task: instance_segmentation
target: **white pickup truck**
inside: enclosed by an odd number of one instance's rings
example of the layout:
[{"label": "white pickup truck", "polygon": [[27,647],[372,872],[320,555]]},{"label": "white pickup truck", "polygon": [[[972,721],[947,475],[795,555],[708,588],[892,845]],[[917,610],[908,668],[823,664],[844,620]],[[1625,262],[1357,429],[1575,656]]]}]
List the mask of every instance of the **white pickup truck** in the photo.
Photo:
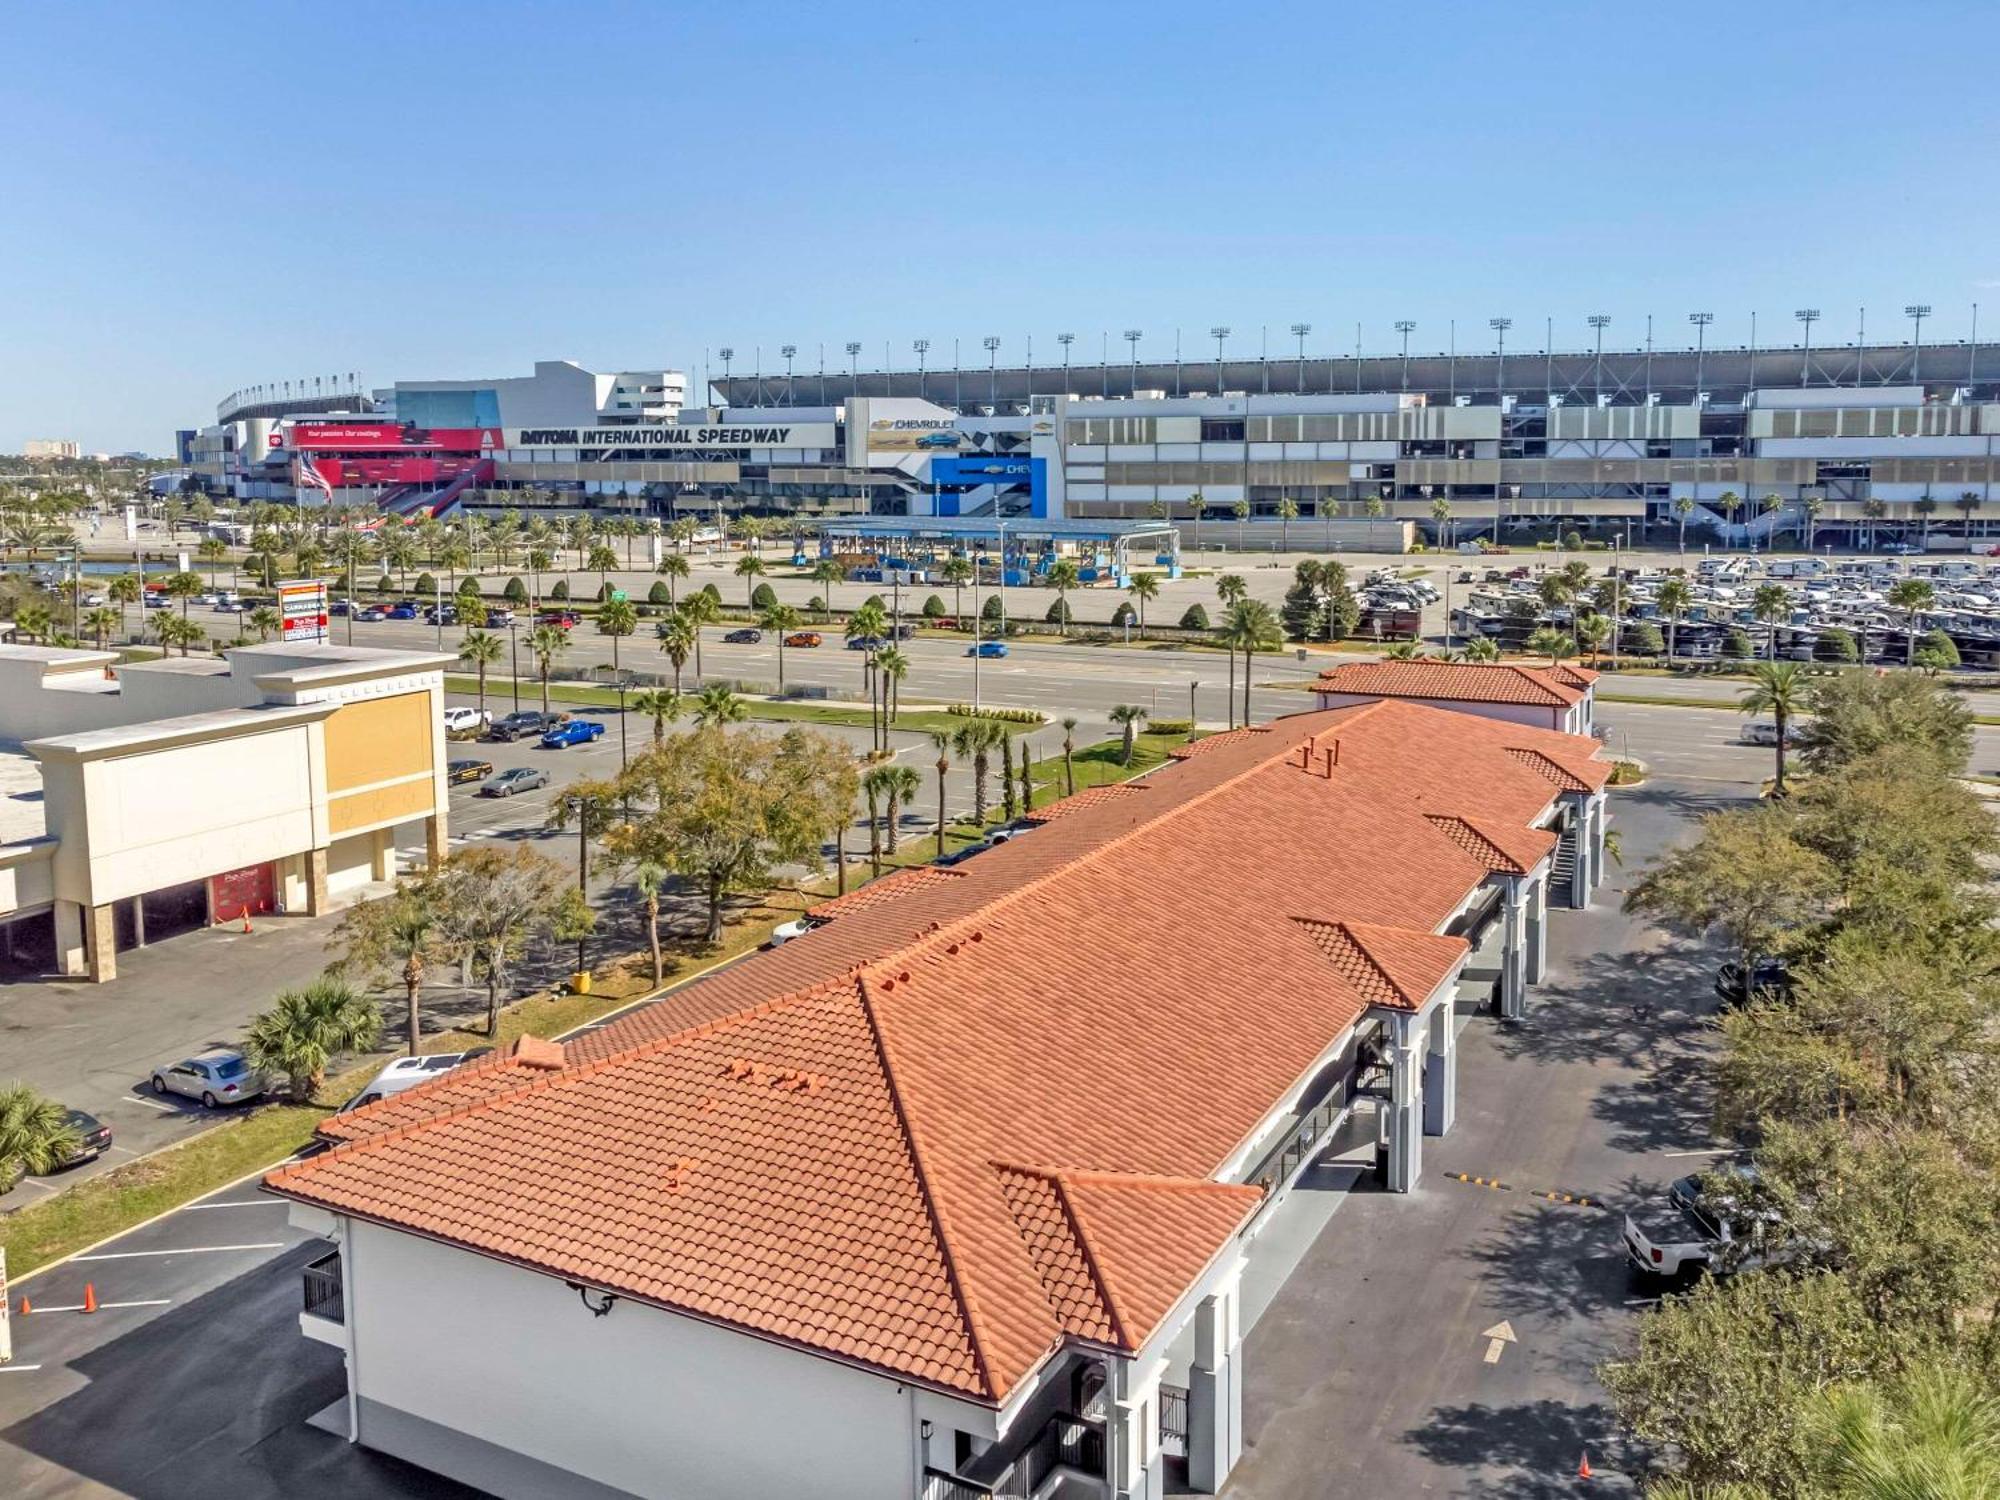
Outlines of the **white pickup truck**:
[{"label": "white pickup truck", "polygon": [[[1728,1196],[1705,1193],[1700,1176],[1687,1175],[1672,1182],[1663,1201],[1624,1215],[1622,1239],[1627,1258],[1635,1271],[1649,1277],[1672,1281],[1705,1269],[1721,1273],[1742,1268],[1758,1258],[1764,1224],[1757,1218],[1735,1223],[1730,1210],[1736,1206]],[[1748,1183],[1754,1180],[1754,1172],[1746,1167],[1724,1169]],[[1738,1247],[1746,1238],[1752,1247],[1746,1256]]]}]

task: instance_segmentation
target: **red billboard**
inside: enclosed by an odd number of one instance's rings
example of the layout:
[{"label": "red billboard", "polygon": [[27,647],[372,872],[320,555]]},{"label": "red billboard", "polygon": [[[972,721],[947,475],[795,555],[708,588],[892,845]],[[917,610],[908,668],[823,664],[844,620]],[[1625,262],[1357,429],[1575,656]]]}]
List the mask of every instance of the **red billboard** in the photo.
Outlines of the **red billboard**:
[{"label": "red billboard", "polygon": [[502,434],[499,428],[424,429],[387,422],[295,423],[290,430],[290,442],[295,448],[313,452],[372,452],[417,449],[473,454],[485,453],[502,446]]}]

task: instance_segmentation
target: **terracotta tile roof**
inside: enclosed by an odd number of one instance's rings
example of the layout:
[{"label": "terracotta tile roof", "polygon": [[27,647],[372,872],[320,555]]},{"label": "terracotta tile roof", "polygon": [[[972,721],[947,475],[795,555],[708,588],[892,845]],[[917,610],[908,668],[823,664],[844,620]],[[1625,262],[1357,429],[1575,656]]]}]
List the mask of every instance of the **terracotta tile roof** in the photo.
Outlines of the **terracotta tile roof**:
[{"label": "terracotta tile roof", "polygon": [[505,1052],[495,1052],[468,1062],[403,1091],[355,1109],[339,1112],[325,1118],[314,1132],[320,1139],[334,1142],[360,1139],[468,1105],[495,1094],[510,1091],[543,1071],[564,1066],[565,1054],[562,1044],[531,1037],[521,1037]]},{"label": "terracotta tile roof", "polygon": [[[1510,663],[1456,663],[1421,658],[1407,661],[1393,660],[1350,662],[1322,671],[1317,680],[1317,691],[1363,696],[1559,707],[1574,705],[1596,674],[1573,668],[1567,676],[1542,668]],[[1581,682],[1570,680],[1576,674],[1588,679]]]},{"label": "terracotta tile roof", "polygon": [[[855,905],[813,935],[719,970],[567,1046],[562,1069],[514,1070],[507,1086],[286,1167],[267,1179],[274,1191],[994,1403],[1068,1337],[1135,1345],[1237,1230],[1255,1194],[1210,1181],[1369,1006],[1415,995],[1445,956],[1433,936],[1502,858],[1538,858],[1554,837],[1532,829],[1561,792],[1513,749],[1586,759],[1593,741],[1408,703],[1384,701],[1286,718],[1257,732],[1218,736],[1145,778],[1146,794],[1104,796],[937,878],[898,881],[893,897]],[[1300,918],[1340,926],[1368,965],[1343,971]],[[1339,764],[1301,771],[1300,750],[1339,741]],[[1465,825],[1465,843],[1437,829],[1432,814]]]},{"label": "terracotta tile roof", "polygon": [[1468,952],[1468,944],[1461,938],[1377,925],[1301,919],[1301,923],[1347,982],[1370,1004],[1413,1010],[1421,1007]]},{"label": "terracotta tile roof", "polygon": [[1426,815],[1429,822],[1456,845],[1490,871],[1512,875],[1524,875],[1553,849],[1558,841],[1556,835],[1542,830],[1509,828],[1482,820],[1474,820],[1461,815],[1433,813]]},{"label": "terracotta tile roof", "polygon": [[1108,800],[1146,790],[1145,783],[1133,781],[1111,783],[1083,790],[1026,814],[1023,821],[1040,826],[1088,809]]},{"label": "terracotta tile roof", "polygon": [[894,871],[846,893],[809,908],[809,915],[818,918],[833,918],[887,904],[915,890],[952,882],[961,878],[956,868],[921,865]]},{"label": "terracotta tile roof", "polygon": [[1599,678],[1600,673],[1593,669],[1581,667],[1569,662],[1561,662],[1546,670],[1561,682],[1580,689],[1587,688]]},{"label": "terracotta tile roof", "polygon": [[1546,749],[1512,748],[1507,753],[1563,790],[1575,792],[1594,792],[1603,788],[1608,781],[1611,768],[1604,762],[1565,755],[1559,758]]}]

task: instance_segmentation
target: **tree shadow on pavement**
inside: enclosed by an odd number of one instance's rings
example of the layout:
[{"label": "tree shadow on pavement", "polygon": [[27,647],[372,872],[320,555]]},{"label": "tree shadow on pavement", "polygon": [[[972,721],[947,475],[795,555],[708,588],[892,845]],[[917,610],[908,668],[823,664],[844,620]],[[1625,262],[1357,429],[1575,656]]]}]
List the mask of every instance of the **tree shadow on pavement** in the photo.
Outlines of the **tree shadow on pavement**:
[{"label": "tree shadow on pavement", "polygon": [[[1467,1475],[1469,1484],[1460,1494],[1483,1497],[1508,1497],[1573,1496],[1582,1485],[1577,1472],[1586,1454],[1593,1470],[1592,1493],[1635,1495],[1639,1490],[1630,1475],[1636,1456],[1620,1436],[1615,1415],[1605,1403],[1582,1406],[1545,1400],[1495,1406],[1482,1403],[1436,1409],[1427,1423],[1404,1433],[1402,1438],[1432,1462]],[[1507,1473],[1490,1475],[1477,1471],[1505,1469]]]}]

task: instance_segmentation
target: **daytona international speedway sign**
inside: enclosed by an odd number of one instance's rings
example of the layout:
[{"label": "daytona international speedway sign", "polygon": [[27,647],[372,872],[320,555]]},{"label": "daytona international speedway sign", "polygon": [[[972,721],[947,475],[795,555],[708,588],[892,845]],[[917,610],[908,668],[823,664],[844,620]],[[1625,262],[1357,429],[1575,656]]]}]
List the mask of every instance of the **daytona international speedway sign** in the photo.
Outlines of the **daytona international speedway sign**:
[{"label": "daytona international speedway sign", "polygon": [[821,448],[837,446],[836,428],[831,424],[770,424],[702,426],[673,424],[629,426],[508,428],[505,435],[508,448],[570,448],[592,451],[682,449]]}]

